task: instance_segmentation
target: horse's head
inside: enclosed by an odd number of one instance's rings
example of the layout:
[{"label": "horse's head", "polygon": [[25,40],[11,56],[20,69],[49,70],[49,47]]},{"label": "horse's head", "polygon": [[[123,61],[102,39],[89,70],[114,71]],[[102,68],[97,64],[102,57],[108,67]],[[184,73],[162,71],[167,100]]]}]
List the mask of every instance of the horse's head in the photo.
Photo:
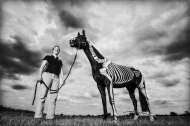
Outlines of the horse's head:
[{"label": "horse's head", "polygon": [[87,41],[86,35],[85,34],[85,30],[83,30],[82,33],[82,35],[80,35],[79,31],[77,37],[74,38],[70,40],[70,46],[73,47],[80,49],[84,49],[86,46],[88,42]]}]

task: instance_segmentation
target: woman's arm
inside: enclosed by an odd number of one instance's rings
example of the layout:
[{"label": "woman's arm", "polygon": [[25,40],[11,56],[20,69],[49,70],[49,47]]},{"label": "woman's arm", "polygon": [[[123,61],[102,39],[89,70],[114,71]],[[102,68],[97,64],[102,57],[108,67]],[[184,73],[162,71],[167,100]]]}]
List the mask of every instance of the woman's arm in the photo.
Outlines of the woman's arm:
[{"label": "woman's arm", "polygon": [[47,60],[43,60],[40,67],[39,74],[39,81],[42,81],[42,74],[45,70],[48,64]]}]

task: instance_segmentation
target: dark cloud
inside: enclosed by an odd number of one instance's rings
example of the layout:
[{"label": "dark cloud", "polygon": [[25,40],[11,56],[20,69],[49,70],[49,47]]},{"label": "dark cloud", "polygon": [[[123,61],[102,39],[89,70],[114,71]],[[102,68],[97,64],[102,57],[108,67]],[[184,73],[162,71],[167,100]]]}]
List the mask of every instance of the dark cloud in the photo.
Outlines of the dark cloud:
[{"label": "dark cloud", "polygon": [[[163,31],[156,31],[151,29],[147,30],[144,30],[147,32],[143,32],[142,36],[141,34],[138,41],[143,41],[145,42],[141,43],[141,46],[144,52],[150,54],[159,54],[164,56],[163,60],[166,61],[179,61],[185,58],[190,58],[190,18],[189,14],[185,13],[184,15],[183,13],[183,18],[188,18],[188,23],[182,32],[177,36],[176,36],[175,40],[168,45],[164,46],[160,46],[158,42],[157,46],[156,44],[153,44],[153,42],[156,43],[158,39],[159,40],[161,41],[161,39],[167,37],[167,33]],[[179,22],[179,19],[174,20]],[[146,39],[150,41],[147,43]],[[173,26],[175,22],[173,21]],[[190,14],[190,11],[188,11],[189,12]]]},{"label": "dark cloud", "polygon": [[56,6],[57,7],[59,7],[61,5],[68,4],[72,6],[80,6],[85,5],[83,4],[87,1],[85,0],[50,0],[52,4]]},{"label": "dark cloud", "polygon": [[170,61],[176,61],[180,60],[184,58],[190,58],[190,19],[189,21],[189,25],[187,25],[186,29],[177,37],[175,41],[166,47],[165,52],[165,56],[166,54],[165,60]]},{"label": "dark cloud", "polygon": [[190,58],[190,3],[189,6],[187,7],[189,7],[185,14],[186,14],[186,15],[188,19],[188,24],[185,29],[178,37],[175,42],[167,47],[166,52],[169,55],[164,59],[171,61],[180,60],[184,58]]},{"label": "dark cloud", "polygon": [[168,87],[172,87],[178,84],[179,84],[180,80],[176,79],[172,80],[164,79],[157,79],[156,81],[164,86]]},{"label": "dark cloud", "polygon": [[65,10],[63,10],[59,12],[59,16],[61,20],[66,27],[79,28],[83,28],[84,26],[84,25],[81,18],[77,17],[76,17],[69,12]]},{"label": "dark cloud", "polygon": [[42,58],[41,59],[41,54],[38,52],[31,51],[24,43],[28,43],[23,41],[20,37],[16,36],[12,36],[12,40],[13,38],[15,41],[14,43],[9,41],[7,41],[0,39],[0,65],[1,71],[0,76],[3,77],[8,77],[13,79],[17,79],[16,74],[31,74],[31,73],[36,71],[36,69],[40,66],[41,62],[40,62]]},{"label": "dark cloud", "polygon": [[[190,58],[190,14],[190,6],[188,6],[187,10],[184,12],[178,13],[174,15],[173,15],[168,19],[163,21],[163,27],[165,26],[170,28],[175,26],[177,25],[184,20],[187,19],[187,23],[185,27],[178,36],[175,36],[175,40],[168,45],[160,45],[160,42],[168,36],[170,36],[169,33],[168,33],[161,28],[156,29],[148,25],[143,26],[140,28],[139,29],[136,34],[138,34],[137,39],[138,43],[141,48],[143,52],[149,55],[155,55],[160,54],[158,55],[163,55],[163,60],[166,61],[179,61],[185,58]],[[176,31],[173,32],[176,33]],[[163,30],[158,30],[161,29]]]},{"label": "dark cloud", "polygon": [[168,36],[166,31],[157,31],[154,29],[150,27],[146,29],[143,29],[143,34],[139,35],[139,39],[142,41],[151,40],[153,41],[158,40],[164,37]]},{"label": "dark cloud", "polygon": [[167,37],[168,35],[168,33],[167,32],[162,30],[158,30],[148,25],[148,26],[143,27],[138,30],[136,34],[138,35],[137,38],[138,45],[140,46],[143,52],[144,53],[149,55],[162,54],[163,54],[163,49],[164,48],[160,47],[159,42],[163,38]]},{"label": "dark cloud", "polygon": [[28,87],[23,85],[13,85],[12,88],[16,90],[23,90],[28,89]]},{"label": "dark cloud", "polygon": [[[73,15],[77,13],[72,14],[72,12],[71,14],[73,6],[76,10],[76,7],[84,8],[81,6],[86,6],[85,2],[87,1],[85,0],[79,0],[81,1],[77,0],[50,0],[50,4],[54,6],[54,9],[58,11],[58,15],[61,21],[66,28],[72,27],[70,28],[83,28],[85,23],[85,20],[81,17],[75,15]],[[69,11],[66,10],[66,8],[67,8],[70,7]],[[82,11],[81,13],[83,13]]]},{"label": "dark cloud", "polygon": [[181,60],[185,58],[190,58],[190,5],[188,9],[185,14],[184,12],[184,17],[188,18],[188,23],[185,28],[176,38],[171,44],[166,47],[164,52],[165,52],[166,57],[164,59],[167,61],[176,61]]}]

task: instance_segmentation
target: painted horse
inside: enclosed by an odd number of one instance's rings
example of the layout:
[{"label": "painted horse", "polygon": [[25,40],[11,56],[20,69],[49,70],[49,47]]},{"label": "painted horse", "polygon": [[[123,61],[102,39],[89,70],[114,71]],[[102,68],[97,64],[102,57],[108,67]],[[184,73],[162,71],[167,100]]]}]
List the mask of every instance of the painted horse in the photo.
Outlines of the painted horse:
[{"label": "painted horse", "polygon": [[149,114],[150,120],[153,121],[154,119],[151,112],[145,86],[145,81],[141,72],[138,70],[132,67],[122,66],[123,65],[118,65],[105,58],[94,46],[90,41],[88,41],[84,30],[83,30],[81,35],[78,31],[78,36],[70,40],[70,46],[75,48],[84,50],[84,52],[89,60],[92,68],[92,74],[94,79],[97,83],[97,86],[99,91],[101,95],[103,107],[104,114],[104,118],[102,119],[106,120],[108,115],[107,113],[106,94],[106,88],[109,96],[109,100],[112,108],[114,121],[117,121],[117,113],[114,100],[114,93],[113,88],[126,88],[128,91],[134,107],[134,120],[137,120],[139,116],[139,113],[137,109],[137,101],[135,97],[135,89],[137,88],[139,92],[139,96],[142,110],[142,112],[148,112]]}]

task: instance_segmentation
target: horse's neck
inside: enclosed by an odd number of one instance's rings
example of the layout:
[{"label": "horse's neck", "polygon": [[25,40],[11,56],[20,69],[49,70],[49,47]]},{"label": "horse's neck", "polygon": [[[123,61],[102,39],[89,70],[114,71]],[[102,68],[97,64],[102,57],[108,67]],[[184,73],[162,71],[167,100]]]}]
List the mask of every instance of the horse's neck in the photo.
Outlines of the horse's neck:
[{"label": "horse's neck", "polygon": [[98,68],[98,63],[101,63],[99,62],[98,62],[96,58],[98,58],[98,60],[104,60],[104,58],[98,51],[91,43],[88,43],[87,47],[84,49],[84,51],[90,62],[92,67],[93,70],[94,68],[94,70]]}]

